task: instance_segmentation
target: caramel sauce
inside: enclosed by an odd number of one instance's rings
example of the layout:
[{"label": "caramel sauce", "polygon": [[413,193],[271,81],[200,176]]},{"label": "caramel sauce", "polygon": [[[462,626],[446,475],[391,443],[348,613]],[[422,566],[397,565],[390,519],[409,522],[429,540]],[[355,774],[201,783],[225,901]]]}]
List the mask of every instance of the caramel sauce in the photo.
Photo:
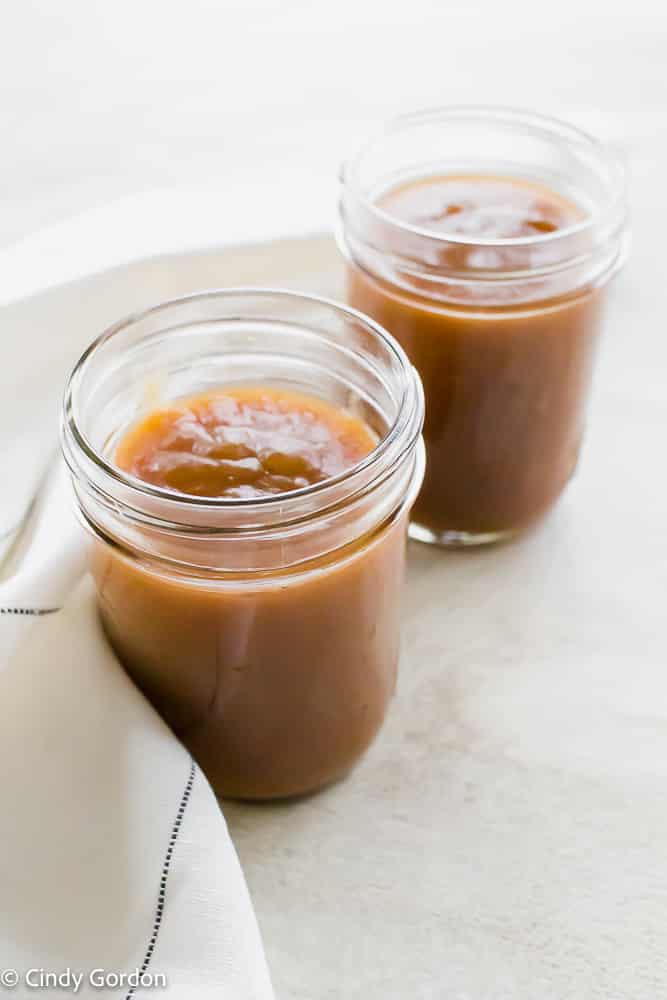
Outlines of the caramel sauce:
[{"label": "caramel sauce", "polygon": [[378,199],[378,204],[393,217],[433,233],[461,237],[471,241],[489,239],[505,241],[555,232],[580,221],[584,213],[576,203],[540,184],[511,178],[480,175],[446,175],[424,178],[394,187]]},{"label": "caramel sauce", "polygon": [[427,455],[426,476],[412,515],[415,522],[436,536],[457,535],[500,537],[518,532],[548,510],[564,488],[575,468],[583,432],[585,411],[599,326],[601,290],[584,288],[575,294],[554,293],[545,277],[543,298],[521,301],[521,281],[499,290],[500,304],[487,305],[484,297],[491,282],[476,282],[480,268],[513,270],[525,258],[517,244],[484,242],[537,238],[530,250],[531,267],[538,267],[549,258],[549,237],[577,223],[586,215],[581,207],[554,190],[525,180],[472,174],[422,178],[384,192],[377,202],[386,214],[426,232],[459,239],[463,242],[444,242],[428,265],[434,271],[473,279],[463,285],[463,303],[436,296],[426,278],[415,276],[413,289],[370,272],[351,261],[348,270],[348,299],[351,305],[375,319],[400,341],[423,379],[426,407],[424,435]]},{"label": "caramel sauce", "polygon": [[116,448],[115,462],[123,470],[148,483],[189,495],[214,498],[253,498],[300,489],[337,475],[361,461],[376,445],[378,439],[362,420],[318,398],[272,387],[251,386],[227,388],[183,399],[152,411],[127,431]]},{"label": "caramel sauce", "polygon": [[[307,793],[345,775],[369,745],[383,721],[395,684],[399,647],[400,592],[403,576],[407,511],[371,535],[323,558],[314,555],[312,566],[272,577],[235,574],[232,579],[184,576],[95,540],[91,562],[104,629],[129,674],[198,761],[219,796],[263,799]],[[183,399],[152,410],[123,433],[115,449],[115,461],[126,472],[180,496],[248,498],[278,495],[324,480],[354,466],[376,446],[377,436],[361,418],[318,398],[259,385],[227,388]],[[262,542],[251,538],[232,541],[236,553],[245,547],[250,568]],[[283,543],[286,568],[300,543],[287,537]]]}]

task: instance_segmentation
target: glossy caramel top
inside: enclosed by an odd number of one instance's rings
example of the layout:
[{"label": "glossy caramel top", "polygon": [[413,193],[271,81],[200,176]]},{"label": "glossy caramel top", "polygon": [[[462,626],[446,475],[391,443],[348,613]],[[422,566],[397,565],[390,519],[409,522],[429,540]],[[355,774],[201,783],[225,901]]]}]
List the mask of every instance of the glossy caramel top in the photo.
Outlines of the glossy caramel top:
[{"label": "glossy caramel top", "polygon": [[266,386],[248,386],[222,389],[175,401],[152,411],[129,429],[122,438],[115,451],[115,462],[123,470],[146,482],[189,495],[214,498],[254,498],[298,489],[324,480],[347,470],[364,458],[377,445],[377,437],[364,421],[345,410],[316,397]]},{"label": "glossy caramel top", "polygon": [[393,187],[378,200],[378,204],[393,217],[433,233],[461,237],[471,241],[489,239],[503,240],[543,235],[565,228],[582,219],[584,213],[578,205],[547,187],[534,182],[500,176],[454,174],[423,178]]}]

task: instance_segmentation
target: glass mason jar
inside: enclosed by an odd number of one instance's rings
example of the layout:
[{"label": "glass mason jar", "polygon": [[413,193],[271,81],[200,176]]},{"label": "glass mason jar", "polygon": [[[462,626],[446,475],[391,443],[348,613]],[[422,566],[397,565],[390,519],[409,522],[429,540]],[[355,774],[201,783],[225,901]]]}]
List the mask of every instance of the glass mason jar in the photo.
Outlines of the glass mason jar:
[{"label": "glass mason jar", "polygon": [[[401,348],[376,323],[343,306],[309,296],[269,290],[241,289],[208,292],[169,302],[121,321],[97,339],[76,364],[66,389],[62,438],[80,515],[90,537],[90,562],[105,632],[127,671],[200,763],[220,796],[270,798],[309,792],[344,775],[375,737],[394,689],[399,645],[399,604],[408,516],[423,476],[423,398],[419,379]],[[378,434],[379,444],[363,461],[341,474],[309,487],[253,499],[214,499],[183,495],[136,479],[114,465],[112,457],[121,434],[140,416],[163,402],[235,384],[285,387],[319,396],[363,418]]]},{"label": "glass mason jar", "polygon": [[[427,457],[424,485],[414,508],[411,534],[420,540],[447,545],[476,544],[508,538],[530,525],[550,508],[565,487],[577,463],[606,286],[625,258],[626,212],[624,170],[615,154],[581,131],[549,118],[510,110],[456,107],[413,114],[393,121],[342,168],[339,243],[347,263],[348,302],[376,320],[400,341],[422,377],[426,402],[425,438]],[[552,232],[538,224],[533,234],[507,239],[446,233],[401,219],[388,206],[387,192],[447,177],[508,180],[537,186],[577,207],[577,220]]]}]

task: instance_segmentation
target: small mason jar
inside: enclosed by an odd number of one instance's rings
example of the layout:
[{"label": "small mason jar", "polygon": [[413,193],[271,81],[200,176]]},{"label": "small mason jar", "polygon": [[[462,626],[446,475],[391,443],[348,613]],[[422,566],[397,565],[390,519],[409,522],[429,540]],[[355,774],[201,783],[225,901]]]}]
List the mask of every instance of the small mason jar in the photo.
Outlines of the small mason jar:
[{"label": "small mason jar", "polygon": [[[342,168],[339,243],[347,263],[347,297],[350,304],[376,320],[400,341],[422,377],[426,401],[425,438],[427,461],[424,484],[413,511],[412,534],[419,540],[446,545],[479,544],[509,538],[533,523],[552,506],[575,470],[583,433],[586,406],[607,284],[623,262],[627,240],[624,170],[612,151],[577,129],[546,117],[510,110],[456,107],[408,115],[392,122]],[[391,192],[427,184],[467,178],[476,182],[500,180],[543,192],[546,197],[576,208],[576,218],[558,229],[536,220],[533,232],[512,238],[496,238],[480,224],[478,233],[459,233],[444,215],[464,211],[465,205],[444,205],[438,225],[398,216],[392,207]]]},{"label": "small mason jar", "polygon": [[[204,293],[163,304],[117,323],[90,346],[73,370],[66,390],[62,437],[80,516],[90,536],[90,562],[105,632],[129,674],[195,756],[220,796],[264,799],[307,793],[343,776],[368,746],[381,724],[394,689],[399,649],[399,609],[408,516],[423,476],[423,398],[419,378],[401,348],[376,323],[351,310],[323,299],[273,290],[238,289]],[[234,385],[273,385],[318,396],[362,418],[375,431],[379,443],[366,458],[340,475],[292,492],[249,499],[186,496],[142,481],[114,466],[113,455],[121,434],[144,413],[169,400]]]}]

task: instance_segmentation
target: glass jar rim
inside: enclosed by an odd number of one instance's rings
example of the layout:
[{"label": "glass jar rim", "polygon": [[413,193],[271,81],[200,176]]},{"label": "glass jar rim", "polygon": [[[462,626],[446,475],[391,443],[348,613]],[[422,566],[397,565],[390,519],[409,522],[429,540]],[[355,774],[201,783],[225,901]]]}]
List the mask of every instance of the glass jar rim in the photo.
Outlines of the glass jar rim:
[{"label": "glass jar rim", "polygon": [[[421,433],[423,418],[423,396],[419,379],[403,348],[382,326],[359,311],[323,296],[269,287],[237,286],[228,288],[207,289],[161,302],[130,314],[108,327],[93,340],[74,365],[65,388],[61,432],[62,447],[66,462],[72,474],[78,475],[79,465],[74,453],[78,450],[104,478],[135,495],[192,510],[206,511],[261,510],[267,511],[316,497],[335,493],[336,488],[362,474],[375,470],[365,489],[384,475],[382,464],[393,447],[397,453],[391,456],[392,467],[400,464],[416,445]],[[342,472],[314,484],[281,493],[249,498],[203,497],[183,493],[148,483],[126,472],[107,459],[100,449],[96,448],[82,429],[78,395],[88,364],[96,351],[112,339],[145,320],[190,304],[219,299],[229,301],[246,297],[308,303],[327,308],[360,324],[375,336],[398,364],[402,383],[395,418],[373,450],[360,461]],[[326,504],[316,512],[318,517],[327,509]],[[170,526],[177,527],[181,522],[174,521]]]},{"label": "glass jar rim", "polygon": [[480,121],[492,120],[509,125],[522,125],[545,137],[584,144],[603,158],[612,178],[612,193],[604,210],[604,216],[624,215],[627,180],[627,171],[622,158],[607,144],[599,140],[586,131],[557,118],[517,107],[497,105],[456,104],[431,107],[396,116],[385,122],[384,126],[364,143],[353,156],[341,165],[339,176],[340,182],[364,207],[367,212],[379,222],[408,234],[443,244],[494,248],[513,248],[543,246],[584,233],[595,228],[601,221],[602,209],[594,210],[582,219],[552,232],[519,237],[505,238],[474,236],[448,233],[417,226],[386,211],[363,190],[358,177],[360,162],[376,145],[388,137],[413,127],[440,121],[471,119]]}]

